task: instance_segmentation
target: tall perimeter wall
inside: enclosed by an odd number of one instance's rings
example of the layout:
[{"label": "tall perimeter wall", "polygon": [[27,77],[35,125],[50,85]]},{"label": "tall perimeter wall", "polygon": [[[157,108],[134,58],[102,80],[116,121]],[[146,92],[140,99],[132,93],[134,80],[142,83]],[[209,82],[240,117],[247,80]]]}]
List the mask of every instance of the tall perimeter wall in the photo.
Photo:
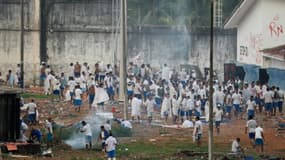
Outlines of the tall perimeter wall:
[{"label": "tall perimeter wall", "polygon": [[[47,61],[56,72],[62,71],[66,71],[70,62],[87,62],[93,67],[96,62],[101,61],[105,63],[113,63],[118,62],[120,52],[119,41],[119,25],[118,20],[119,12],[117,0],[84,0],[24,0],[24,54],[25,80],[26,84],[38,83],[40,61]],[[155,66],[160,66],[164,63],[168,63],[171,66],[176,67],[180,64],[191,64],[198,65],[201,70],[208,66],[209,58],[209,49],[210,35],[208,29],[189,30],[184,26],[176,26],[172,27],[160,26],[128,26],[128,58],[142,63],[149,63]],[[15,69],[17,64],[20,63],[20,25],[21,19],[20,0],[1,0],[0,5],[0,71],[6,75],[8,69]],[[236,31],[232,30],[215,30],[215,54],[214,59],[215,68],[218,72],[221,79],[223,76],[223,63],[234,62],[236,49]]]}]

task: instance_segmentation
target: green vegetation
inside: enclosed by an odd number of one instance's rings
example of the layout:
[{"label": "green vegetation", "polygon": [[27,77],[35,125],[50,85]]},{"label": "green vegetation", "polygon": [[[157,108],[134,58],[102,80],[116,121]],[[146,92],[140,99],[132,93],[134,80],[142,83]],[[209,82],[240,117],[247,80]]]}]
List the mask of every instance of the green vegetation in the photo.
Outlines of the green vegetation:
[{"label": "green vegetation", "polygon": [[51,98],[51,96],[42,94],[32,93],[23,93],[22,96],[23,98],[27,98],[40,99],[47,99]]},{"label": "green vegetation", "polygon": [[131,129],[123,127],[118,124],[113,124],[112,127],[112,132],[115,137],[130,137],[132,136],[132,132]]},{"label": "green vegetation", "polygon": [[[210,0],[142,0],[128,0],[128,22],[130,26],[156,25],[166,25],[170,26],[177,25],[185,25],[189,28],[194,27],[206,27],[210,25],[209,20],[210,22]],[[223,0],[223,20],[226,20],[231,14],[234,9],[241,0]]]},{"label": "green vegetation", "polygon": [[[199,153],[207,153],[208,151],[207,144],[203,144],[203,145],[199,147],[195,144],[193,143],[191,139],[187,140],[170,139],[162,143],[159,139],[157,142],[153,143],[146,141],[140,140],[134,143],[123,144],[119,144],[117,148],[118,157],[121,158],[128,158],[126,157],[133,159],[156,160],[167,159],[190,159],[188,158],[195,159],[201,159],[201,156],[203,160],[207,156],[202,156],[197,154],[197,156],[189,157],[180,153],[184,152],[191,151]],[[227,151],[229,150],[229,146],[214,145],[214,151],[217,157],[222,157],[228,153]],[[257,156],[253,154],[254,159],[258,159]]]}]

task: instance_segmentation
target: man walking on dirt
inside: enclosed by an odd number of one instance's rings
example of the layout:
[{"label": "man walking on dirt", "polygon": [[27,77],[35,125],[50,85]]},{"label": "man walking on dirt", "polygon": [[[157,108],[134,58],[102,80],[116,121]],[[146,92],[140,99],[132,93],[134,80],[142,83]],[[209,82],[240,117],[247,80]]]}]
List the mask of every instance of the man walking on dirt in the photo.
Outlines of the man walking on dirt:
[{"label": "man walking on dirt", "polygon": [[218,136],[220,133],[220,125],[222,121],[223,114],[223,110],[221,108],[221,104],[218,104],[217,106],[217,110],[215,112],[215,124]]},{"label": "man walking on dirt", "polygon": [[106,149],[108,160],[116,160],[116,151],[115,153],[116,149],[117,142],[116,138],[113,137],[111,131],[109,134],[109,137],[107,138],[105,143]]},{"label": "man walking on dirt", "polygon": [[257,126],[257,122],[254,120],[252,114],[251,116],[250,114],[249,119],[246,124],[245,130],[245,134],[249,133],[248,134],[250,141],[251,144],[254,148],[255,146],[255,130]]},{"label": "man walking on dirt", "polygon": [[200,120],[200,116],[199,118],[197,115],[195,124],[193,134],[194,138],[195,136],[195,141],[196,141],[198,146],[202,145],[201,144],[202,134],[202,129],[203,131],[202,126],[202,122]]},{"label": "man walking on dirt", "polygon": [[260,151],[258,152],[263,153],[264,149],[264,141],[265,141],[263,132],[263,128],[260,127],[262,126],[258,126],[255,130],[255,143],[257,151]]},{"label": "man walking on dirt", "polygon": [[31,101],[27,106],[28,115],[30,124],[34,124],[35,126],[36,122],[36,118],[37,114],[36,116],[37,110],[37,106],[35,102],[34,103],[34,99],[31,100]]}]

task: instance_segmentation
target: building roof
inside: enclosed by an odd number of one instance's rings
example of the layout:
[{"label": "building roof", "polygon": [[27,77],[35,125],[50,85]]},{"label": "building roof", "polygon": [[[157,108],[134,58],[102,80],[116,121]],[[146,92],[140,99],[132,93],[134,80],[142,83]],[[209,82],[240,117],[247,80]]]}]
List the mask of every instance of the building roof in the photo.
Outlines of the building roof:
[{"label": "building roof", "polygon": [[262,53],[263,51],[263,56],[266,57],[279,60],[281,61],[285,61],[285,43],[284,45],[276,46],[278,47],[268,48],[261,50]]},{"label": "building roof", "polygon": [[242,19],[247,13],[248,11],[253,5],[257,0],[246,0],[242,1],[240,5],[235,9],[232,15],[226,22],[224,26],[225,29],[234,28],[236,28],[239,24]]},{"label": "building roof", "polygon": [[0,95],[9,94],[19,94],[23,93],[23,90],[18,88],[11,88],[7,86],[0,86]]}]

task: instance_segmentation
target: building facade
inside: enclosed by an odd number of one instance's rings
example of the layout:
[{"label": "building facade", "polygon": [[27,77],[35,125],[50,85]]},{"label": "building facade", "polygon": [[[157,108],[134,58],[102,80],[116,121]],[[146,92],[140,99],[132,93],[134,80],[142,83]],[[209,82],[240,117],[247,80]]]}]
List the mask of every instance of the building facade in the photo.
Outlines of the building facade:
[{"label": "building facade", "polygon": [[[272,84],[278,82],[277,72],[283,75],[283,71],[285,68],[285,27],[285,0],[244,0],[236,9],[232,16],[228,20],[225,25],[225,28],[237,28],[237,62],[245,66],[252,65],[258,66],[256,68],[266,69],[269,76],[269,84]],[[258,80],[258,77],[253,77],[249,80]]]}]

